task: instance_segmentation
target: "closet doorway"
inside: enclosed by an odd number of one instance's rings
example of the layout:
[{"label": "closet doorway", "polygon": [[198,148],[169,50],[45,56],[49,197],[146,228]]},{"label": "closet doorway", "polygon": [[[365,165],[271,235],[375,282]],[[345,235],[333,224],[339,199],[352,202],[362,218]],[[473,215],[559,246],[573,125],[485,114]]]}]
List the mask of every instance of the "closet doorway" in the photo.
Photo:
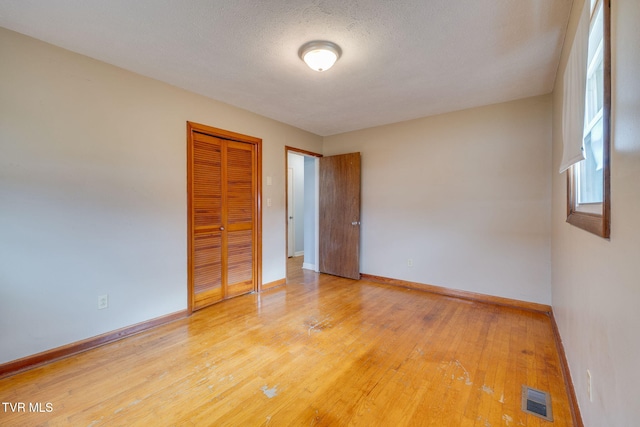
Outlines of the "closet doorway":
[{"label": "closet doorway", "polygon": [[261,139],[194,123],[187,122],[188,139],[187,145],[188,245],[188,280],[189,310],[194,311],[231,297],[260,290],[261,264]]}]

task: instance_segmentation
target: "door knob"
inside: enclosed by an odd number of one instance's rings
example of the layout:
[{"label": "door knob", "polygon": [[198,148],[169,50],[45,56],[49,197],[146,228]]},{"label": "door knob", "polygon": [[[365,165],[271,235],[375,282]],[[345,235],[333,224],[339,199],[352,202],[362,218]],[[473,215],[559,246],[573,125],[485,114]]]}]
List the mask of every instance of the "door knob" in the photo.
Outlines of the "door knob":
[{"label": "door knob", "polygon": [[353,221],[355,222],[350,223],[355,226],[356,225],[360,225],[360,222],[358,221]]}]

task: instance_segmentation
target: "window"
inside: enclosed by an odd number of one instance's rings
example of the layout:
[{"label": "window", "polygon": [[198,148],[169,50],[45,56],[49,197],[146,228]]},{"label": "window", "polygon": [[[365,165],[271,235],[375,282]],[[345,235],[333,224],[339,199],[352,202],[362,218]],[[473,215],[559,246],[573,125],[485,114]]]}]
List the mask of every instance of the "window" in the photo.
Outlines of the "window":
[{"label": "window", "polygon": [[610,120],[610,37],[608,0],[590,0],[590,6],[586,69],[586,81],[584,107],[584,119],[582,137],[582,160],[568,168],[567,222],[605,238],[609,238],[610,206],[609,173]]}]

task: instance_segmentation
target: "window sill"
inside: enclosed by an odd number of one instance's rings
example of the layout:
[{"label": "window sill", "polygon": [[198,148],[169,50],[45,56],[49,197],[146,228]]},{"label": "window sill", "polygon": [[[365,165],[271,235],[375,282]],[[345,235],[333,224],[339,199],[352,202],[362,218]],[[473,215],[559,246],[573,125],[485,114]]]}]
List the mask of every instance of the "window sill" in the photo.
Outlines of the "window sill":
[{"label": "window sill", "polygon": [[569,214],[566,221],[571,224],[584,230],[594,234],[600,237],[608,239],[610,236],[609,224],[603,215],[573,211]]}]

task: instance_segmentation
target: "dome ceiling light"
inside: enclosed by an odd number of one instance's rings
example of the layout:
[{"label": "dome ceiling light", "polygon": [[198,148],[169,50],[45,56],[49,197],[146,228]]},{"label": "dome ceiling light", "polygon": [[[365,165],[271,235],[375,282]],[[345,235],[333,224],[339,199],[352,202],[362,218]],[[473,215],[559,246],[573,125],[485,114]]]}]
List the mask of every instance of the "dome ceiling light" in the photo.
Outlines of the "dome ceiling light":
[{"label": "dome ceiling light", "polygon": [[298,53],[300,58],[312,69],[319,72],[325,71],[332,67],[342,53],[341,48],[335,43],[327,41],[311,41],[301,46]]}]

